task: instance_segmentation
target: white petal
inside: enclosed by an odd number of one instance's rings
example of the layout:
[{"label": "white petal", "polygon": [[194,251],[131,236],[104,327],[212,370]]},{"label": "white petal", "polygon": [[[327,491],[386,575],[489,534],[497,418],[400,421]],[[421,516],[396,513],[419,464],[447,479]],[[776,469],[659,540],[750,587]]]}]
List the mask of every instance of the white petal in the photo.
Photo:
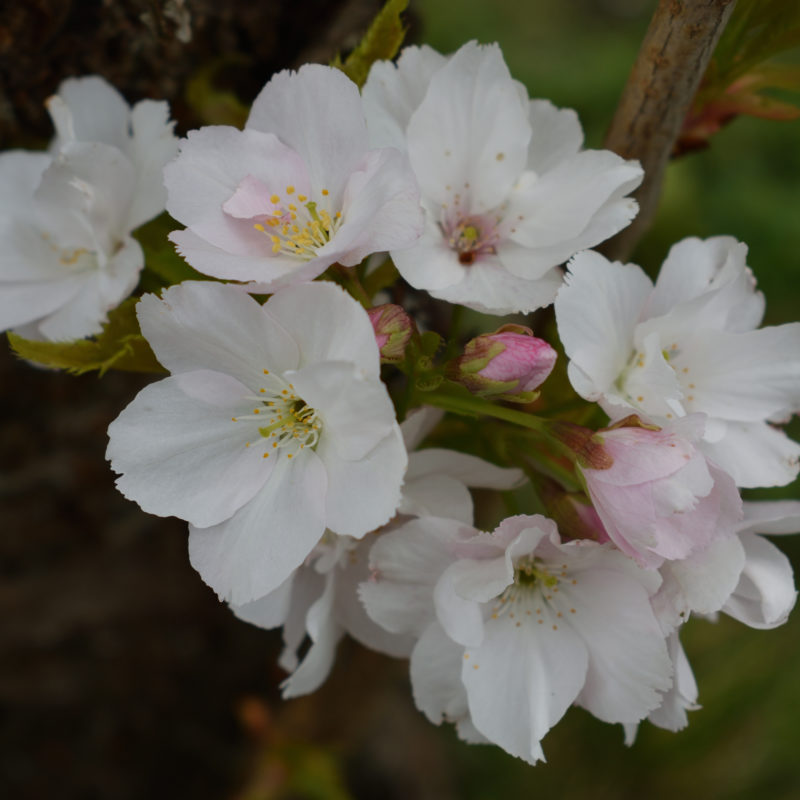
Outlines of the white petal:
[{"label": "white petal", "polygon": [[661,705],[650,714],[648,718],[651,723],[659,727],[672,731],[677,731],[685,728],[688,723],[686,711],[698,710],[697,700],[698,688],[689,661],[681,645],[676,632],[670,635],[667,641],[669,652],[674,665],[674,678],[672,688],[664,694]]},{"label": "white petal", "polygon": [[692,376],[693,409],[723,419],[747,422],[759,422],[783,410],[800,407],[800,323],[790,323],[742,333],[733,333],[707,330],[700,332],[687,343],[687,352],[681,354],[680,365],[689,369]]},{"label": "white petal", "polygon": [[740,537],[745,550],[746,561],[738,584],[722,610],[752,628],[767,629],[777,627],[785,622],[795,603],[797,595],[794,586],[792,566],[787,557],[765,538],[751,533],[742,533]]},{"label": "white petal", "polygon": [[176,373],[204,369],[224,372],[236,378],[253,392],[267,381],[264,370],[281,374],[296,367],[299,359],[297,344],[267,310],[246,294],[236,288],[210,282],[186,282],[165,290],[161,299],[153,295],[145,295],[137,306],[137,313],[143,334],[147,338],[160,362],[169,370]]},{"label": "white petal", "polygon": [[461,669],[464,649],[449,639],[438,623],[434,622],[426,628],[413,650],[410,659],[410,675],[415,705],[422,711],[431,722],[438,725],[443,721],[455,721],[468,713],[466,692],[461,680]]},{"label": "white petal", "polygon": [[107,145],[94,143],[73,143],[65,146],[44,173],[35,194],[39,224],[45,230],[51,233],[59,246],[66,248],[84,248],[111,255],[120,239],[128,233],[126,222],[136,180],[134,167],[121,151]]},{"label": "white petal", "polygon": [[254,100],[245,130],[256,130],[275,134],[301,156],[307,168],[311,183],[316,191],[328,190],[334,207],[339,207],[347,178],[354,170],[368,148],[367,133],[358,88],[340,70],[315,64],[306,64],[296,72],[285,70],[273,76]]},{"label": "white petal", "polygon": [[189,548],[190,561],[206,583],[222,598],[241,605],[263,596],[278,587],[305,559],[319,540],[324,530],[324,505],[327,488],[325,470],[313,451],[306,450],[297,454],[291,461],[279,457],[267,482],[255,496],[230,519],[214,527],[204,528],[190,527]]},{"label": "white petal", "polygon": [[412,114],[421,103],[427,91],[432,77],[448,59],[426,45],[405,47],[401,52],[396,64],[389,61],[377,61],[372,66],[362,91],[362,96],[371,145],[375,147],[393,146],[404,150],[406,129]]},{"label": "white petal", "polygon": [[131,293],[138,283],[139,275],[144,265],[144,256],[141,246],[135,239],[127,237],[112,258],[102,269],[83,271],[82,276],[82,287],[78,294],[39,324],[40,332],[48,339],[56,341],[69,341],[99,333],[107,318],[107,312],[114,308]]},{"label": "white petal", "polygon": [[444,416],[444,410],[428,406],[422,406],[410,411],[401,425],[401,430],[406,448],[410,452],[417,449],[422,442],[434,429]]},{"label": "white petal", "polygon": [[279,587],[263,597],[251,602],[240,605],[230,605],[231,609],[237,617],[252,624],[265,629],[272,629],[282,626],[287,619],[290,611],[296,572],[289,577]]},{"label": "white petal", "polygon": [[541,277],[533,280],[521,279],[512,274],[504,268],[499,257],[489,255],[481,257],[465,271],[464,277],[460,283],[437,290],[430,290],[431,295],[448,302],[461,304],[484,313],[502,315],[520,312],[527,313],[546,306],[552,302],[562,282],[562,272],[557,269],[552,269]]},{"label": "white petal", "polygon": [[753,532],[773,535],[778,534],[792,534],[800,532],[800,502],[788,500],[782,501],[767,501],[743,502],[744,518],[738,532]]},{"label": "white petal", "polygon": [[0,211],[5,218],[29,223],[33,222],[34,209],[33,200],[34,193],[41,180],[42,175],[52,161],[49,154],[17,150],[10,150],[0,153]]},{"label": "white petal", "polygon": [[514,240],[528,247],[537,247],[553,245],[561,241],[578,237],[590,224],[594,215],[613,197],[618,198],[636,188],[643,178],[643,172],[638,162],[624,160],[609,151],[586,150],[579,153],[534,180],[529,179],[510,195],[508,213],[512,218],[516,218]]},{"label": "white petal", "polygon": [[[563,614],[568,624],[580,635],[588,650],[588,668],[585,684],[577,701],[599,719],[609,722],[636,722],[660,704],[660,692],[669,689],[672,681],[672,668],[660,626],[650,606],[648,592],[640,581],[616,571],[604,570],[602,561],[593,568],[574,572],[576,583],[561,582],[561,592],[549,602]],[[619,553],[604,553],[608,567],[625,558]]]},{"label": "white petal", "polygon": [[207,242],[189,229],[171,232],[168,237],[176,246],[177,251],[190,265],[203,274],[226,280],[250,282],[243,288],[252,293],[270,294],[283,287],[311,280],[324,271],[331,262],[323,258],[315,258],[302,264],[292,257],[286,256],[265,257],[261,255],[239,255],[230,253]]},{"label": "white petal", "polygon": [[533,617],[524,616],[516,620],[505,614],[486,623],[484,640],[479,648],[466,648],[462,665],[462,680],[467,691],[469,709],[473,723],[482,734],[511,754],[532,763],[544,758],[539,741],[563,715],[581,691],[587,675],[588,656],[586,647],[569,625],[565,625],[545,606],[541,615],[542,625],[535,624]]},{"label": "white petal", "polygon": [[336,619],[348,634],[366,647],[396,658],[408,658],[416,641],[415,637],[393,634],[383,629],[368,616],[358,595],[358,585],[369,580],[369,553],[375,538],[370,536],[359,541],[356,545],[337,566],[335,608]]},{"label": "white petal", "polygon": [[231,421],[231,417],[249,410],[242,398],[246,387],[219,373],[195,372],[167,378],[144,388],[109,427],[109,444],[106,454],[114,470],[120,474],[116,485],[122,494],[138,503],[145,511],[161,516],[174,515],[203,527],[226,520],[251,499],[269,477],[273,467],[273,459],[262,459],[263,449],[245,447],[245,443],[257,432],[251,427]]},{"label": "white petal", "polygon": [[526,168],[541,174],[554,167],[559,163],[577,154],[583,142],[583,132],[577,114],[573,109],[557,109],[549,100],[530,100],[529,109],[529,120],[532,131]]},{"label": "white petal", "polygon": [[165,209],[167,195],[163,177],[164,166],[178,153],[178,140],[172,132],[174,123],[169,119],[169,108],[167,103],[150,100],[143,100],[135,105],[131,113],[132,129],[133,134],[126,152],[136,169],[136,186],[128,217],[127,227],[132,230],[161,213]]},{"label": "white petal", "polygon": [[517,487],[525,481],[524,472],[515,468],[502,468],[475,456],[441,448],[430,448],[413,453],[410,458],[409,467],[406,477],[407,481],[440,473],[455,478],[470,487],[505,490]]},{"label": "white petal", "polygon": [[373,574],[369,581],[360,585],[359,593],[368,614],[374,621],[391,632],[420,634],[434,618],[433,590],[438,577],[452,560],[449,544],[459,538],[463,532],[474,534],[474,530],[456,521],[434,518],[411,521],[394,531],[380,536],[370,551],[370,566]]},{"label": "white petal", "polygon": [[[460,521],[468,525],[473,523],[473,504],[469,490],[462,482],[447,475],[427,475],[423,477],[409,478],[407,472],[401,498],[397,513],[412,516],[437,516]],[[410,461],[413,465],[414,454],[411,454]]]},{"label": "white petal", "polygon": [[660,571],[664,579],[661,589],[653,599],[653,605],[663,626],[667,628],[674,628],[686,621],[691,613],[711,614],[720,610],[735,588],[745,564],[745,552],[738,537],[730,535],[718,539],[702,550],[682,560],[665,562]]},{"label": "white petal", "polygon": [[87,76],[80,78],[71,78],[62,82],[56,95],[48,100],[48,109],[53,119],[61,146],[73,138],[83,142],[100,142],[125,151],[130,131],[129,124],[130,108],[119,92],[100,76]]},{"label": "white petal", "polygon": [[345,189],[342,210],[344,221],[331,242],[337,253],[336,261],[346,266],[355,266],[371,253],[408,247],[416,241],[423,229],[423,216],[415,179],[406,158],[395,149],[371,150],[350,176]]},{"label": "white petal", "polygon": [[300,696],[315,691],[324,682],[331,670],[335,656],[336,647],[344,632],[334,618],[333,611],[334,585],[334,575],[328,574],[323,594],[309,608],[306,619],[306,628],[312,643],[300,664],[289,678],[282,683],[282,696],[286,699]]},{"label": "white petal", "polygon": [[569,358],[593,381],[594,389],[591,395],[584,393],[584,398],[593,400],[611,388],[627,364],[633,350],[633,332],[644,304],[652,288],[651,282],[638,266],[609,262],[602,256],[593,252],[583,252],[575,256],[569,265],[565,285],[560,289],[555,301],[555,308],[559,334]]},{"label": "white petal", "polygon": [[356,365],[365,377],[378,377],[380,368],[379,353],[375,340],[374,330],[364,309],[342,289],[332,283],[314,283],[285,289],[271,298],[265,306],[273,318],[277,320],[296,342],[299,348],[299,367],[325,361],[347,361]]},{"label": "white petal", "polygon": [[[0,286],[0,330],[9,330],[45,318],[63,306],[79,294],[86,280],[83,275],[75,275],[62,280],[27,282],[3,282]],[[42,335],[37,326],[37,339]]]},{"label": "white petal", "polygon": [[386,523],[392,518],[400,502],[400,490],[407,461],[407,457],[398,429],[395,428],[361,459],[354,461],[342,459],[333,447],[329,447],[325,439],[320,441],[317,452],[325,467],[328,477],[328,491],[325,509],[326,526],[337,533],[349,535],[358,538]]},{"label": "white petal", "polygon": [[693,237],[685,239],[672,246],[660,270],[648,308],[648,317],[657,317],[670,313],[674,307],[703,296],[709,302],[708,293],[716,291],[725,283],[734,283],[735,295],[726,294],[725,307],[718,310],[723,316],[716,321],[707,306],[703,310],[702,318],[697,320],[706,327],[718,326],[722,329],[743,331],[758,327],[763,316],[764,300],[760,292],[754,292],[755,282],[746,269],[747,246],[728,236],[720,236],[703,240]]},{"label": "white petal", "polygon": [[739,486],[748,488],[770,486],[783,486],[794,480],[800,467],[800,445],[787,437],[784,432],[764,422],[727,422],[724,436],[716,442],[702,441],[701,446],[706,455],[731,475]]},{"label": "white petal", "polygon": [[480,46],[472,42],[465,45],[433,76],[424,99],[412,116],[407,128],[408,152],[423,195],[437,205],[450,202],[453,190],[460,192],[470,213],[484,213],[501,204],[525,165],[531,133],[526,105],[519,96],[517,85],[512,81],[498,45]]}]

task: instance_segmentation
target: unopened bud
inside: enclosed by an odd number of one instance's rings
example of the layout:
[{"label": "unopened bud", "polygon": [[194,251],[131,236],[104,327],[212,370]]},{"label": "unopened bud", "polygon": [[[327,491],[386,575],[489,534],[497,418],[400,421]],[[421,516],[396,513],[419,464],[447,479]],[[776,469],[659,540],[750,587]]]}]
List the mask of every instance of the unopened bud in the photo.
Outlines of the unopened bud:
[{"label": "unopened bud", "polygon": [[385,304],[368,309],[368,314],[374,330],[377,344],[379,349],[382,363],[397,363],[403,361],[406,347],[412,335],[414,324],[410,317],[400,306],[392,304]]},{"label": "unopened bud", "polygon": [[528,402],[536,397],[535,389],[548,377],[556,361],[557,353],[548,343],[534,336],[531,330],[524,326],[509,324],[490,334],[483,334],[471,340],[466,344],[463,355],[450,362],[447,368],[448,377],[462,384],[475,394],[482,396],[501,396],[505,399],[520,402]]}]

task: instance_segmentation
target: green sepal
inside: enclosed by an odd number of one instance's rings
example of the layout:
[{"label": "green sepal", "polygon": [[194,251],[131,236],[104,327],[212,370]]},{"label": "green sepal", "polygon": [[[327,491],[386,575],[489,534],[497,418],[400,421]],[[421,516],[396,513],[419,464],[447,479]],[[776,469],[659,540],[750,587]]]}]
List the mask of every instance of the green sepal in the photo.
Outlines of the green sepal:
[{"label": "green sepal", "polygon": [[420,336],[419,348],[422,355],[432,358],[435,356],[442,343],[442,337],[437,333],[433,331],[426,331]]},{"label": "green sepal", "polygon": [[14,352],[20,357],[46,367],[62,369],[76,375],[97,370],[101,376],[110,368],[128,371],[162,373],[167,372],[156,359],[147,341],[141,333],[135,311],[139,297],[130,297],[110,313],[101,333],[92,339],[86,339],[69,342],[48,342],[28,340],[13,333],[8,333],[9,342]]},{"label": "green sepal", "polygon": [[388,0],[372,22],[368,30],[360,42],[344,61],[337,55],[331,65],[341,70],[360,88],[364,85],[371,66],[375,61],[393,59],[402,45],[406,32],[406,28],[401,19],[402,12],[407,8],[408,0]]}]

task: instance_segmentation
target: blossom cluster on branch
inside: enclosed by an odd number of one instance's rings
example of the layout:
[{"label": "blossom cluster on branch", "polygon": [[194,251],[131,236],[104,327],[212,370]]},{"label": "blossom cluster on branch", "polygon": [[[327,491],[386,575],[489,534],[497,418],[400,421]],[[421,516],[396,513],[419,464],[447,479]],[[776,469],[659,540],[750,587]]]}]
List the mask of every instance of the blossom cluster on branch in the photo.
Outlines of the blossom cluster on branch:
[{"label": "blossom cluster on branch", "polygon": [[[490,742],[531,763],[543,758],[542,738],[573,703],[633,735],[642,720],[677,731],[697,704],[697,687],[678,636],[690,616],[724,613],[758,629],[783,624],[796,600],[790,563],[764,535],[800,532],[800,502],[742,502],[740,488],[786,485],[797,476],[800,448],[778,427],[800,409],[800,323],[760,328],[765,302],[746,263],[746,246],[729,237],[684,240],[673,246],[654,284],[637,265],[612,263],[591,249],[627,226],[638,210],[630,195],[644,177],[640,165],[607,151],[586,150],[577,115],[529,94],[509,73],[499,48],[470,43],[448,57],[426,47],[407,47],[396,62],[377,60],[361,91],[340,69],[311,64],[273,76],[254,102],[244,129],[210,125],[175,139],[165,104],[145,101],[131,108],[99,77],[67,81],[48,105],[58,134],[48,153],[9,152],[0,156],[3,254],[0,258],[0,324],[24,356],[24,341],[56,344],[97,333],[135,287],[149,254],[130,233],[165,209],[179,225],[168,237],[202,280],[163,280],[160,293],[138,293],[137,329],[168,376],[145,387],[109,427],[108,456],[120,491],[150,513],[188,521],[190,563],[239,618],[265,628],[283,628],[286,698],[313,691],[326,680],[344,634],[379,652],[409,659],[414,702],[433,723],[451,722],[466,742]],[[470,339],[457,328],[465,308],[496,316],[532,312],[553,304],[560,342],[537,337],[519,316]],[[492,491],[505,500],[510,515],[489,532],[476,529],[471,487]],[[560,351],[567,360],[570,390],[549,388]],[[451,305],[451,329],[437,327]]]}]

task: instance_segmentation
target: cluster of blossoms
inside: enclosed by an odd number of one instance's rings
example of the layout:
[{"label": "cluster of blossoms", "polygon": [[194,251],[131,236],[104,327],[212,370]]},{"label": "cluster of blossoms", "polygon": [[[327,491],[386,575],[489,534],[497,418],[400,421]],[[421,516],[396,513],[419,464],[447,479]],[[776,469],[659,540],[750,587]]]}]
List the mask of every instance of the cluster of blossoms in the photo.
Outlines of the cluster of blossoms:
[{"label": "cluster of blossoms", "polygon": [[[210,280],[185,282],[142,297],[137,306],[138,326],[169,376],[144,388],[109,428],[108,454],[120,491],[150,513],[189,522],[189,557],[202,578],[244,621],[284,631],[285,697],[311,692],[326,680],[343,634],[390,656],[409,658],[414,701],[433,723],[451,722],[468,742],[490,742],[531,763],[543,758],[541,739],[574,703],[607,722],[624,724],[629,741],[642,720],[676,731],[696,706],[697,688],[678,634],[691,615],[726,613],[755,628],[784,623],[795,600],[791,566],[763,535],[800,532],[800,502],[742,502],[740,488],[786,485],[797,476],[800,447],[776,427],[800,409],[800,323],[760,328],[764,301],[745,262],[746,246],[726,237],[684,240],[672,248],[654,285],[638,266],[610,262],[589,249],[626,227],[638,209],[628,194],[643,180],[640,166],[606,151],[584,150],[577,116],[528,95],[509,74],[498,47],[470,43],[448,58],[425,47],[406,47],[397,63],[375,62],[362,92],[340,70],[311,64],[273,77],[255,100],[244,130],[210,125],[174,141],[163,104],[141,103],[131,111],[99,78],[67,82],[49,104],[59,135],[49,154],[10,153],[0,157],[0,197],[10,213],[0,271],[0,323],[29,337],[64,339],[96,333],[107,311],[131,292],[144,258],[130,231],[165,208],[184,228],[169,235],[182,257]],[[556,349],[516,322],[466,341],[421,332],[407,311],[365,289],[382,252],[391,259],[419,308],[439,300],[495,315],[534,311],[552,303],[581,414],[536,416],[537,400],[556,361]],[[522,486],[532,512],[503,519],[491,533],[475,529],[470,487],[509,492]],[[587,426],[597,412],[608,415],[600,430]]]}]

